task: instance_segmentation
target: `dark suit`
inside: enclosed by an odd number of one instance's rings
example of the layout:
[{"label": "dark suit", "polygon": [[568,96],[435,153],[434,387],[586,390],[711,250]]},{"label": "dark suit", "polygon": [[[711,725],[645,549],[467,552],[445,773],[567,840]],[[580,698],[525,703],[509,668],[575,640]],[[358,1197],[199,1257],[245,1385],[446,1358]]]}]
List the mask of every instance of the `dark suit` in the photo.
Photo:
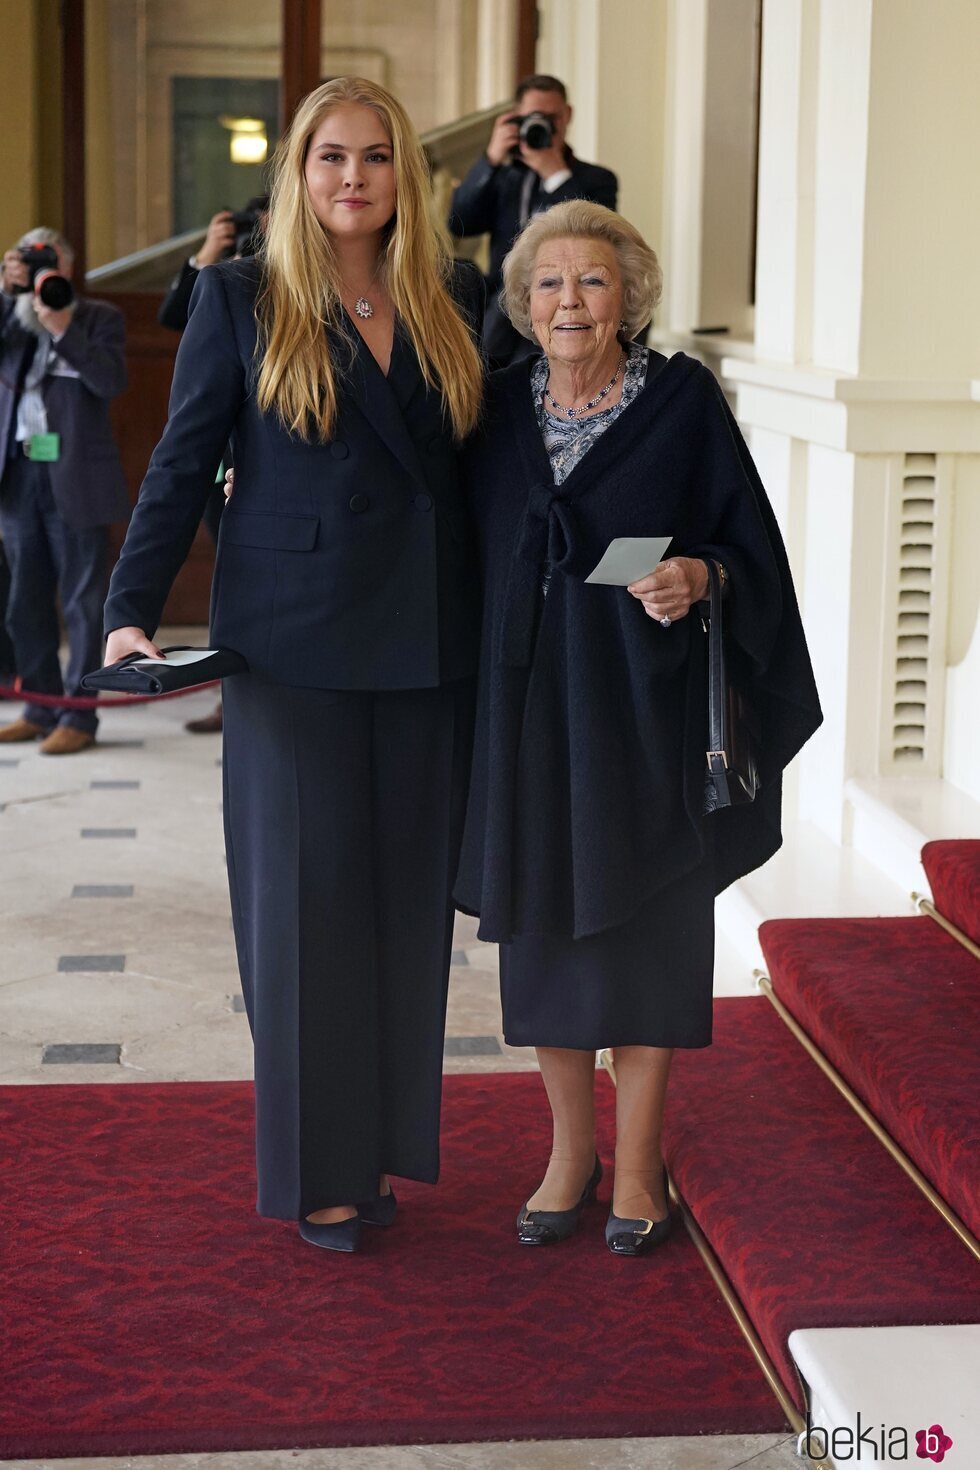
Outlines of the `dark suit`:
[{"label": "dark suit", "polygon": [[[437,1177],[442,1048],[453,916],[449,893],[457,856],[468,766],[478,607],[471,527],[460,491],[456,453],[437,392],[427,387],[406,334],[398,327],[387,378],[355,331],[354,364],[341,374],[337,423],[329,443],[304,442],[257,408],[254,392],[255,297],[259,265],[243,259],[201,271],[175,368],[168,425],[149,466],[106,605],[106,630],[129,624],[154,632],[170,585],[186,554],[225,443],[231,437],[235,463],[235,494],[222,519],[212,598],[211,641],[244,653],[251,672],[224,681],[224,820],[232,910],[246,1011],[254,1040],[258,1212],[293,1221],[319,1208],[370,1199],[381,1171],[431,1182]],[[454,278],[458,297],[477,321],[480,274],[464,266]],[[337,342],[333,361],[345,369],[347,351]]]},{"label": "dark suit", "polygon": [[[502,312],[496,298],[502,283],[502,263],[522,227],[521,206],[530,171],[522,164],[495,166],[482,154],[453,193],[449,224],[450,232],[457,237],[490,233],[490,266],[486,281],[489,297],[482,335],[483,347],[495,365],[502,366],[536,350],[517,333]],[[528,202],[528,217],[569,199],[583,198],[615,210],[617,205],[618,182],[615,174],[606,168],[579,160],[567,149],[571,177],[548,194],[535,179]]]},{"label": "dark suit", "polygon": [[[195,267],[188,260],[183,263],[180,270],[171,283],[158,311],[158,322],[171,330],[183,333],[187,325],[190,300],[201,268]],[[220,528],[220,522],[225,506],[223,480],[213,486],[206,502],[202,521],[216,544]],[[230,449],[225,454],[223,462],[226,469],[232,465]]]},{"label": "dark suit", "polygon": [[[109,401],[125,388],[124,323],[121,311],[106,303],[80,299],[67,330],[53,347],[53,359],[40,386],[50,431],[60,436],[60,456],[50,463],[30,462],[16,442],[18,404],[40,339],[16,321],[13,297],[3,296],[0,313],[0,525],[12,578],[6,621],[25,688],[46,694],[79,693],[82,674],[101,661],[101,609],[105,591],[107,524],[127,517],[130,503],[109,417]],[[60,599],[68,633],[69,660],[63,681],[58,659],[57,595]],[[28,703],[24,716],[45,729],[59,722],[57,712]],[[97,722],[93,711],[71,711],[59,721],[92,732]]]},{"label": "dark suit", "polygon": [[189,260],[183,263],[180,270],[171,283],[158,311],[158,320],[160,324],[172,330],[183,331],[187,324],[189,306],[192,293],[201,269],[190,264]]}]

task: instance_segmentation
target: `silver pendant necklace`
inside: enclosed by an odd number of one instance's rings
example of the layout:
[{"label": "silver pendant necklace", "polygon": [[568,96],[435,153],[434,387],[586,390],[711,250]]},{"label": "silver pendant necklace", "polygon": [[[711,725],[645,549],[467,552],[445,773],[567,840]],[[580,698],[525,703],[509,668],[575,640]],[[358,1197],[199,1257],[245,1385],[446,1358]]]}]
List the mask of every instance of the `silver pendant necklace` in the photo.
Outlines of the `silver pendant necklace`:
[{"label": "silver pendant necklace", "polygon": [[[375,313],[375,309],[365,293],[354,301],[353,312],[358,318],[364,320],[371,319]],[[375,268],[371,283],[368,289],[373,291],[380,266],[380,260]]]},{"label": "silver pendant necklace", "polygon": [[585,404],[577,408],[561,405],[554,398],[548,385],[545,389],[546,396],[554,409],[569,419],[573,419],[579,415],[595,407],[612,391],[618,380],[626,359],[625,352],[621,357],[611,381]]}]

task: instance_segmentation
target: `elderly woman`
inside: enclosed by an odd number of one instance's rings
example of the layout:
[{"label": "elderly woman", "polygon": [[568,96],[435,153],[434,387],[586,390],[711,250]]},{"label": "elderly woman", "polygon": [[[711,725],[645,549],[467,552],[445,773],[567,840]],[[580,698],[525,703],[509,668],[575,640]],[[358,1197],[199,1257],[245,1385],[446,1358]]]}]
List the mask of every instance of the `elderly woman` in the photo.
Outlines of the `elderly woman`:
[{"label": "elderly woman", "polygon": [[[479,937],[499,942],[504,1034],[509,1044],[535,1046],[553,1117],[553,1148],[543,1179],[518,1214],[517,1237],[525,1245],[551,1244],[570,1235],[602,1175],[595,1144],[593,1092],[596,1048],[613,1049],[617,1079],[615,1180],[605,1242],[618,1255],[638,1255],[665,1238],[671,1229],[660,1130],[673,1049],[709,1046],[712,1032],[713,905],[716,892],[766,860],[779,847],[781,770],[820,723],[821,715],[783,543],[751,458],[711,372],[681,352],[667,359],[631,341],[660,298],[661,274],[655,254],[622,216],[586,201],[569,201],[532,220],[506,259],[502,300],[511,320],[543,353],[492,376],[483,424],[464,459],[480,545],[485,595],[475,757],[455,899],[460,909],[480,916]],[[694,606],[707,595],[708,558],[716,563],[724,589],[728,662],[761,722],[761,789],[753,803],[705,813],[707,701],[706,633]],[[670,558],[627,588],[585,582],[614,538],[670,536]]]}]

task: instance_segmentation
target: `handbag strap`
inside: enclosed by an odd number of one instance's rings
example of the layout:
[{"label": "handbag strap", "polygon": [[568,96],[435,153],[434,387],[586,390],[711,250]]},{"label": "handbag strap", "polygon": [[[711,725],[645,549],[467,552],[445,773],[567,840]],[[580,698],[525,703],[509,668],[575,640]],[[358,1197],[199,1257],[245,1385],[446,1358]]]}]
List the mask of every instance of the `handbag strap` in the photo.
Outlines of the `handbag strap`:
[{"label": "handbag strap", "polygon": [[728,770],[728,761],[726,752],[727,734],[726,684],[722,618],[722,597],[720,579],[716,564],[712,559],[704,558],[708,574],[710,606],[708,632],[708,747],[706,754],[708,772],[718,775]]}]

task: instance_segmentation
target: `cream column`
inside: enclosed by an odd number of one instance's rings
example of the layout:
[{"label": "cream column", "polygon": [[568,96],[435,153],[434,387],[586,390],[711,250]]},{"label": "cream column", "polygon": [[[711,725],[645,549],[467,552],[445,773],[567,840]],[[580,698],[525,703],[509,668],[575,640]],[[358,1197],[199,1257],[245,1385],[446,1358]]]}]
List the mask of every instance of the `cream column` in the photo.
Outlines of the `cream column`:
[{"label": "cream column", "polygon": [[477,44],[476,109],[481,110],[494,106],[504,98],[512,96],[515,84],[516,18],[516,0],[479,0],[477,16]]},{"label": "cream column", "polygon": [[[955,497],[977,483],[967,469],[980,449],[980,415],[969,381],[979,375],[980,287],[974,259],[980,212],[973,162],[980,110],[970,59],[980,53],[980,7],[964,0],[767,0],[764,10],[755,361],[724,360],[723,374],[738,389],[737,410],[755,448],[781,476],[774,493],[791,528],[790,543],[802,579],[804,615],[828,721],[800,760],[800,812],[840,841],[848,839],[847,781],[894,774],[935,777],[943,773],[944,751],[959,753],[963,740],[944,727],[947,605],[952,596],[960,655],[965,659],[960,569],[951,588],[950,542]],[[971,707],[961,688],[959,707]]]},{"label": "cream column", "polygon": [[663,208],[667,66],[666,44],[668,0],[545,0],[539,6],[540,28],[537,55],[537,69],[559,77],[566,85],[573,112],[569,140],[579,157],[612,169],[619,176],[619,210],[629,218],[663,258],[665,249]]}]

